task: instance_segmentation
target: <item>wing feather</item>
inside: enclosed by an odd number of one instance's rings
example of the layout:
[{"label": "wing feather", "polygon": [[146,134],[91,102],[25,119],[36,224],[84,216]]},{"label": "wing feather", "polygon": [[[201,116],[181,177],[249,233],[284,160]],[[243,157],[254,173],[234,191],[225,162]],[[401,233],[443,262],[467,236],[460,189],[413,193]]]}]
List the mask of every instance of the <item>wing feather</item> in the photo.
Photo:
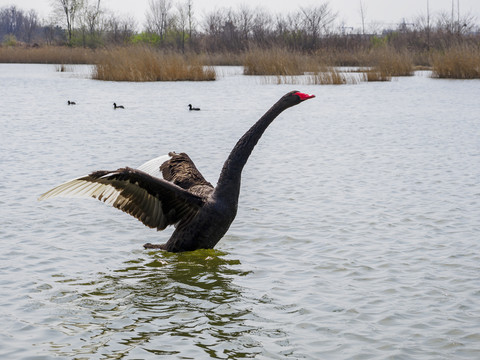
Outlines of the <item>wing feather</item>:
[{"label": "wing feather", "polygon": [[163,155],[156,158],[150,160],[138,167],[138,170],[140,170],[149,174],[155,177],[162,178],[163,178],[162,173],[160,170],[161,165],[166,162],[173,158],[169,155]]},{"label": "wing feather", "polygon": [[171,158],[161,164],[160,169],[165,180],[170,181],[179,186],[187,190],[192,188],[198,186],[206,191],[210,191],[213,190],[213,186],[204,178],[188,155],[184,153],[179,153],[171,152],[167,155]]},{"label": "wing feather", "polygon": [[192,218],[205,201],[202,197],[195,195],[180,187],[167,181],[160,179],[140,170],[128,168],[123,168],[113,171],[98,171],[86,176],[71,180],[52,189],[41,195],[38,200],[42,200],[54,197],[95,198],[124,212],[136,218],[149,227],[164,230],[168,225],[172,225]]}]

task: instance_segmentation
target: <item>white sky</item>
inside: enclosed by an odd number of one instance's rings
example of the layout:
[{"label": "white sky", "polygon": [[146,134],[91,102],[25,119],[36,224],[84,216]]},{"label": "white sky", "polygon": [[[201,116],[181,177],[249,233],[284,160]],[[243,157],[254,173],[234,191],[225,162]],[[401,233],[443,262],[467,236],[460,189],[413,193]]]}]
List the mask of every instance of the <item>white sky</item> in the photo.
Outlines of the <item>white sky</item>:
[{"label": "white sky", "polygon": [[[404,17],[407,21],[413,19],[420,15],[426,15],[427,0],[362,0],[364,5],[366,22],[393,24],[400,23]],[[253,9],[259,6],[272,14],[279,13],[285,13],[304,7],[314,6],[326,2],[322,0],[228,0],[193,0],[194,12],[197,19],[201,19],[203,15],[216,8],[229,7],[236,8],[243,4]],[[137,21],[140,28],[142,28],[149,0],[102,0],[102,6],[121,16],[126,15],[133,16]],[[329,4],[332,10],[338,12],[338,20],[344,22],[346,26],[360,27],[361,22],[360,11],[360,0],[329,0]],[[51,11],[51,0],[0,0],[0,8],[14,4],[19,8],[23,10],[35,9],[42,18],[47,18]],[[454,0],[456,12],[457,1],[459,1],[461,15],[469,14],[475,17],[475,24],[480,24],[480,0]],[[429,0],[430,14],[434,15],[440,12],[451,13],[452,5],[452,0]],[[174,4],[185,0],[173,0]]]}]

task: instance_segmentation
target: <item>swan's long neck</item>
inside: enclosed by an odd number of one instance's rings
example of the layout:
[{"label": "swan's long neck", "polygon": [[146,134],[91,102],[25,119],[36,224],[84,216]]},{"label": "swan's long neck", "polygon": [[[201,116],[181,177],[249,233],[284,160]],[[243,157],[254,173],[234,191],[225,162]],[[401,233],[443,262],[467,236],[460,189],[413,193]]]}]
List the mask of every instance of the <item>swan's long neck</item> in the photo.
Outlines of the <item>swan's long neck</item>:
[{"label": "swan's long neck", "polygon": [[225,162],[220,175],[215,191],[217,195],[237,201],[239,196],[241,177],[241,173],[249,157],[258,141],[261,137],[266,129],[279,114],[286,109],[279,101],[268,110],[242,137],[238,141]]}]

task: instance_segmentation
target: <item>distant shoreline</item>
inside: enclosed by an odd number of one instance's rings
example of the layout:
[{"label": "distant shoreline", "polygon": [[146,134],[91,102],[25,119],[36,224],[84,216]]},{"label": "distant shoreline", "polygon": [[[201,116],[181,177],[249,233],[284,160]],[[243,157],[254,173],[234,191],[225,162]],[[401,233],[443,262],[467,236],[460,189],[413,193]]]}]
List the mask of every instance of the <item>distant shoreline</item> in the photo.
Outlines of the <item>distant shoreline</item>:
[{"label": "distant shoreline", "polygon": [[[291,51],[282,47],[259,48],[238,52],[226,52],[204,53],[170,51],[160,50],[150,46],[135,45],[97,49],[63,46],[29,46],[21,45],[0,47],[0,63],[23,63],[60,64],[58,71],[65,71],[65,65],[90,64],[95,66],[94,78],[101,80],[130,81],[170,81],[187,80],[191,81],[216,80],[213,66],[222,65],[244,66],[244,75],[287,76],[303,75],[305,73],[323,73],[334,67],[357,67],[367,74],[368,81],[387,81],[393,76],[409,76],[417,69],[432,69],[434,77],[466,79],[471,78],[480,78],[480,46],[473,44],[453,45],[444,49],[416,52],[405,48],[400,50],[388,44],[383,44],[369,48],[331,49],[319,50],[313,53],[300,51]],[[312,80],[313,83],[330,83],[339,84],[349,82],[336,74],[332,77]]]}]

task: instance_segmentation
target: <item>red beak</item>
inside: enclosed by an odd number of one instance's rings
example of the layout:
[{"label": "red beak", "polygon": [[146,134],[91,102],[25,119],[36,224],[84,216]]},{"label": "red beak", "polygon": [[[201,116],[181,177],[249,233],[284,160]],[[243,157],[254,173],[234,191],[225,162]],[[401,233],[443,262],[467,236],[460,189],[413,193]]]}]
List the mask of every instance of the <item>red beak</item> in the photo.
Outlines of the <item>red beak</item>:
[{"label": "red beak", "polygon": [[302,101],[310,99],[315,97],[315,95],[311,95],[299,92],[298,91],[295,95],[299,96],[301,100]]}]

